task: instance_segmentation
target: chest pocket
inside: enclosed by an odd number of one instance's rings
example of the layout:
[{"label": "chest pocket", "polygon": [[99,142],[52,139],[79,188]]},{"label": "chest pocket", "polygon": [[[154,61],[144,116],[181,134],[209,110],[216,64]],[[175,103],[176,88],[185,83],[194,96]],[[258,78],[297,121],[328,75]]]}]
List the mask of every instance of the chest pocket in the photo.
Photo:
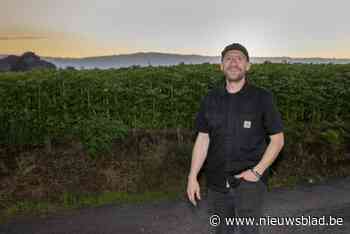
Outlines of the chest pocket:
[{"label": "chest pocket", "polygon": [[239,123],[238,130],[239,128],[242,134],[249,134],[254,132],[255,129],[256,131],[257,125],[257,117],[255,113],[244,113],[239,115]]},{"label": "chest pocket", "polygon": [[237,126],[238,138],[239,138],[241,143],[241,147],[244,148],[248,149],[250,148],[254,148],[254,146],[257,142],[256,143],[257,136],[258,138],[260,134],[259,130],[261,127],[260,121],[257,114],[255,113],[243,113],[239,115]]}]

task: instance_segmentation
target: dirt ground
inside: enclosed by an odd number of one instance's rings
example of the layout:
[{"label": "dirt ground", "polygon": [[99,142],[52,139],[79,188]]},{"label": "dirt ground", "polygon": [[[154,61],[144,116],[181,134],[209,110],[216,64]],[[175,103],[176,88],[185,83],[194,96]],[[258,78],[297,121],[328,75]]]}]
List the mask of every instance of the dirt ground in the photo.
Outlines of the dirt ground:
[{"label": "dirt ground", "polygon": [[[209,224],[206,212],[207,206],[205,197],[199,204],[198,208],[194,208],[186,199],[173,202],[155,202],[139,205],[129,205],[115,206],[111,205],[95,208],[80,209],[68,214],[53,215],[45,218],[31,217],[17,219],[5,224],[0,225],[0,234],[130,234],[147,233],[152,234],[184,234],[188,233],[193,234],[208,233],[207,229]],[[343,234],[350,233],[350,177],[333,179],[321,184],[309,185],[300,185],[293,189],[273,189],[269,191],[265,205],[265,216],[276,217],[292,217],[309,216],[329,218],[331,216],[343,219],[342,225],[331,225],[323,226],[319,225],[311,226],[263,226],[261,233],[322,233]]]}]

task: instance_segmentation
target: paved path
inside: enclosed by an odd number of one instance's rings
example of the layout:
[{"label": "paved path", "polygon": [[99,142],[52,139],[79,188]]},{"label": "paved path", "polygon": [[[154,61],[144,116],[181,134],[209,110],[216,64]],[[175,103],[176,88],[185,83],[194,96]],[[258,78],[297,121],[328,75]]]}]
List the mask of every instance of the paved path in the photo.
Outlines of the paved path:
[{"label": "paved path", "polygon": [[[151,234],[196,234],[207,233],[206,229],[208,224],[208,219],[206,213],[207,205],[205,199],[199,203],[199,208],[194,208],[186,201],[149,203],[141,205],[107,206],[96,208],[91,208],[81,209],[68,215],[56,215],[45,218],[34,218],[17,219],[5,224],[0,224],[0,234],[120,234],[143,234],[147,233]],[[328,217],[330,216],[343,218],[343,225],[329,226],[264,226],[261,233],[299,233],[350,234],[350,177],[346,178],[330,180],[322,184],[307,186],[299,186],[294,189],[275,189],[269,192],[266,203],[265,216],[276,217],[283,217],[314,216],[320,217],[324,216]]]}]

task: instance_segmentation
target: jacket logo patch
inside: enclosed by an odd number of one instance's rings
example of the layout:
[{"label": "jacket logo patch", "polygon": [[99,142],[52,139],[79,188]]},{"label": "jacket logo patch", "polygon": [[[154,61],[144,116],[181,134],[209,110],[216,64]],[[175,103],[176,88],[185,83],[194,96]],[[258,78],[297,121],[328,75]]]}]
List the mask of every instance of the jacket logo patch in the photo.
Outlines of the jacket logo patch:
[{"label": "jacket logo patch", "polygon": [[243,127],[246,128],[251,128],[251,121],[247,121],[245,120],[243,124]]}]

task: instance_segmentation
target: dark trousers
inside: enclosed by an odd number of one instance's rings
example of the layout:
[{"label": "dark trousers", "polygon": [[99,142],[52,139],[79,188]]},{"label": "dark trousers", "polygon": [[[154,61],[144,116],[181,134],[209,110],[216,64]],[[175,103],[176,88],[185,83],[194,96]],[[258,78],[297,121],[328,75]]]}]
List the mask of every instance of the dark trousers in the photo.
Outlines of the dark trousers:
[{"label": "dark trousers", "polygon": [[209,187],[207,196],[208,202],[208,208],[209,218],[214,215],[218,215],[220,218],[220,226],[210,225],[209,233],[222,234],[231,234],[235,233],[246,234],[259,234],[259,227],[255,225],[226,225],[226,221],[225,218],[240,217],[254,217],[257,221],[262,215],[262,206],[265,195],[267,191],[267,186],[262,181],[254,182],[249,182],[242,179],[236,188],[231,187],[228,193],[224,193],[212,190]]}]

